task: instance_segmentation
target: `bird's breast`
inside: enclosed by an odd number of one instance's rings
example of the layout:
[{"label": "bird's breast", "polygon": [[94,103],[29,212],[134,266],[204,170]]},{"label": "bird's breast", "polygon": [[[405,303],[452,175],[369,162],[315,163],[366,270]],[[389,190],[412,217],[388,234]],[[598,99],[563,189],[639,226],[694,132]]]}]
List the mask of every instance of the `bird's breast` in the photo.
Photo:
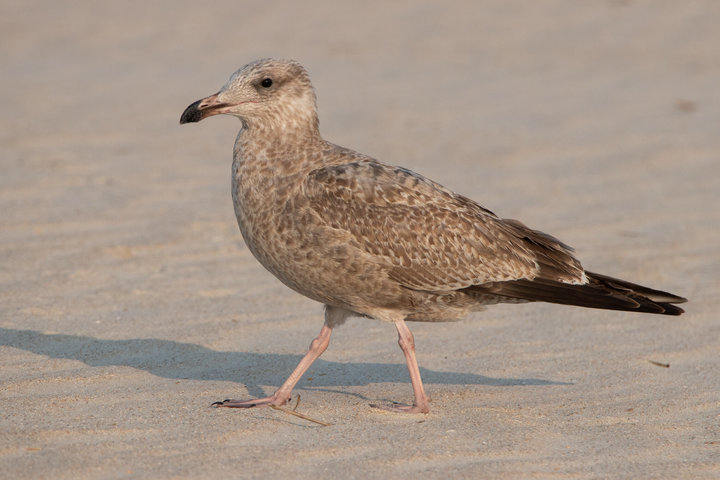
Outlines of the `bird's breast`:
[{"label": "bird's breast", "polygon": [[239,227],[248,248],[262,265],[284,283],[300,293],[320,301],[328,301],[327,297],[319,298],[321,287],[310,272],[317,269],[320,263],[327,260],[320,257],[320,252],[333,242],[329,235],[323,234],[321,222],[318,216],[308,208],[300,189],[301,178],[298,174],[280,175],[272,171],[236,162],[233,167],[232,191],[234,207]]}]

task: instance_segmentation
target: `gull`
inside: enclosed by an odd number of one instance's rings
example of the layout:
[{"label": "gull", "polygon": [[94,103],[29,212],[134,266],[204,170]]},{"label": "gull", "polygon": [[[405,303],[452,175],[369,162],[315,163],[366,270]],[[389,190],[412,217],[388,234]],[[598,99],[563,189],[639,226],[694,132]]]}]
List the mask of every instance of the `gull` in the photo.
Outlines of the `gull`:
[{"label": "gull", "polygon": [[458,320],[487,306],[500,303],[545,302],[594,308],[672,315],[681,315],[684,311],[673,304],[685,302],[686,298],[585,270],[570,247],[550,235],[527,227],[519,221],[501,218],[474,201],[408,169],[384,164],[370,157],[324,140],[320,135],[315,93],[307,70],[294,60],[260,59],[237,70],[219,92],[190,104],[181,116],[180,124],[198,122],[213,115],[226,114],[240,118],[241,128],[234,145],[232,169],[232,197],[239,228],[250,251],[264,267],[290,288],[324,305],[326,321],[299,364],[280,388],[266,398],[215,402],[216,406],[242,408],[283,405],[289,401],[294,386],[313,362],[327,349],[332,330],[353,315],[394,323],[407,365],[414,394],[414,404],[371,405],[395,412],[429,413],[429,399],[424,390],[408,321],[439,322]]}]

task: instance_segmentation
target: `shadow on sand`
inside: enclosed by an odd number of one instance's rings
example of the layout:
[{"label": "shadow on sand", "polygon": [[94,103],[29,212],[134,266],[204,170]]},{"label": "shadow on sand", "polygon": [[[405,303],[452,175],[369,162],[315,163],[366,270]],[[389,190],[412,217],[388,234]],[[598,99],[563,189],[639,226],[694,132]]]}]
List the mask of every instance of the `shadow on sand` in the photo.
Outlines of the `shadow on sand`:
[{"label": "shadow on sand", "polygon": [[[113,366],[126,366],[146,371],[157,376],[172,379],[235,381],[244,384],[251,396],[262,396],[268,393],[261,385],[280,386],[303,355],[242,352],[226,352],[213,350],[195,344],[156,339],[103,340],[85,336],[58,334],[45,334],[36,331],[0,328],[0,346],[12,347],[53,358],[75,360],[94,367]],[[312,383],[303,378],[297,388],[365,385],[378,382],[409,382],[408,373],[405,364],[361,363],[350,363],[327,361],[320,358],[313,365],[306,376],[312,377]],[[511,386],[546,385],[567,385],[567,383],[536,379],[494,378],[475,374],[432,370],[420,367],[421,374],[426,384]]]}]

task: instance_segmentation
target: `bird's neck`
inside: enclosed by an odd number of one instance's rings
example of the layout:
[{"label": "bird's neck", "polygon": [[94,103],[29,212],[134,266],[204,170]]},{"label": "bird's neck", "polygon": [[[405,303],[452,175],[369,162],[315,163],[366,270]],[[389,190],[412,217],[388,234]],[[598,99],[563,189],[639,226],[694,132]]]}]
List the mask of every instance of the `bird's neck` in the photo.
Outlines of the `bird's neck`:
[{"label": "bird's neck", "polygon": [[243,122],[243,126],[237,137],[234,150],[234,160],[238,168],[250,171],[261,170],[274,176],[286,176],[318,168],[323,164],[314,165],[320,160],[312,152],[325,143],[319,133],[317,123],[311,124],[272,123],[256,124]]}]

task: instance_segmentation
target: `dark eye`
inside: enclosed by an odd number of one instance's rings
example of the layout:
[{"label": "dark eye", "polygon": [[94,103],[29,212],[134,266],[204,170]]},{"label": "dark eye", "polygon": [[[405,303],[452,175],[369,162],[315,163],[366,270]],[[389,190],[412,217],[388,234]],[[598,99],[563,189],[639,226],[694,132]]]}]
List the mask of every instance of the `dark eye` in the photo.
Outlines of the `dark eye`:
[{"label": "dark eye", "polygon": [[266,78],[261,81],[261,86],[264,88],[269,88],[272,86],[273,82],[271,78]]}]

